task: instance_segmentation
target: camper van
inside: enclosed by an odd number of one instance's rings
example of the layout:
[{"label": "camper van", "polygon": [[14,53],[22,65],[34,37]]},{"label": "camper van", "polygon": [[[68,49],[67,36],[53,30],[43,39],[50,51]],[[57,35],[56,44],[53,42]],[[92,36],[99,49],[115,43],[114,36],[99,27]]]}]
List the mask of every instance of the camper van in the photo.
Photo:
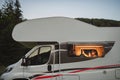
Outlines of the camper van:
[{"label": "camper van", "polygon": [[32,45],[32,49],[28,52],[17,62],[7,67],[5,72],[1,75],[0,79],[3,80],[120,80],[120,35],[119,37],[120,32],[120,28],[116,27],[98,27],[76,20],[72,18],[62,17],[50,17],[46,18],[36,19],[25,21],[15,26],[14,30],[13,31],[12,36],[14,40],[26,45],[27,46],[29,46],[28,43],[33,43],[36,45]]}]

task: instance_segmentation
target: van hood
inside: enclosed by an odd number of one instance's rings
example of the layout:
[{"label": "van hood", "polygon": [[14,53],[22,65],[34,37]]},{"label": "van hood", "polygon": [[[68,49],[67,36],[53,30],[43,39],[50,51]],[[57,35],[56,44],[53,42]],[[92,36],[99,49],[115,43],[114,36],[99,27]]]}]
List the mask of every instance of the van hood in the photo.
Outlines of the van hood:
[{"label": "van hood", "polygon": [[12,68],[17,64],[15,63],[10,65],[6,68],[11,68],[12,66]]}]

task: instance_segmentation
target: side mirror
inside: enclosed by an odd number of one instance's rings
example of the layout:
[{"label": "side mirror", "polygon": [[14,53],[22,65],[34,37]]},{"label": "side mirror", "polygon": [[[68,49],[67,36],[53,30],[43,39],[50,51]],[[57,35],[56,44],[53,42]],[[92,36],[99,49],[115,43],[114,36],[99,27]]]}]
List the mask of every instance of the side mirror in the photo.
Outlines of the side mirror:
[{"label": "side mirror", "polygon": [[22,62],[21,65],[24,66],[28,66],[28,60],[25,56],[22,58]]}]

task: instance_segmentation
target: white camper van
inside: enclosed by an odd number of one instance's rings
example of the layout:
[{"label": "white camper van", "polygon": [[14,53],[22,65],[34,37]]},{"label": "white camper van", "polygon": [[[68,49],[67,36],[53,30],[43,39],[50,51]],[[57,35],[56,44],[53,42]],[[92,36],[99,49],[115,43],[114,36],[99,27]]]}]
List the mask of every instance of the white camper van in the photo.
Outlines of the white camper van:
[{"label": "white camper van", "polygon": [[2,73],[1,80],[120,80],[120,32],[120,28],[116,27],[110,27],[100,28],[71,18],[61,17],[48,17],[50,18],[45,18],[30,20],[21,23],[15,26],[12,36],[13,36],[13,39],[19,42],[33,42],[38,44],[32,48],[28,53],[16,63],[7,67],[6,72]]}]

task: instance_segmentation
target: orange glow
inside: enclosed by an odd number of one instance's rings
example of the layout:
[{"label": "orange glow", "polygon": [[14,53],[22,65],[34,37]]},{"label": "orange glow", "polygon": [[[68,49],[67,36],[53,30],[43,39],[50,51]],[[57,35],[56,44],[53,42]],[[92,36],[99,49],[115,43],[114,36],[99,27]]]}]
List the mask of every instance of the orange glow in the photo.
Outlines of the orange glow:
[{"label": "orange glow", "polygon": [[75,54],[76,56],[80,56],[81,55],[81,51],[79,47],[75,47]]},{"label": "orange glow", "polygon": [[[75,55],[77,56],[84,55],[86,57],[102,57],[104,52],[104,47],[102,46],[92,45],[94,46],[90,45],[85,45],[79,46],[81,45],[76,45],[73,47],[75,51]],[[96,52],[96,56],[95,54]]]}]

